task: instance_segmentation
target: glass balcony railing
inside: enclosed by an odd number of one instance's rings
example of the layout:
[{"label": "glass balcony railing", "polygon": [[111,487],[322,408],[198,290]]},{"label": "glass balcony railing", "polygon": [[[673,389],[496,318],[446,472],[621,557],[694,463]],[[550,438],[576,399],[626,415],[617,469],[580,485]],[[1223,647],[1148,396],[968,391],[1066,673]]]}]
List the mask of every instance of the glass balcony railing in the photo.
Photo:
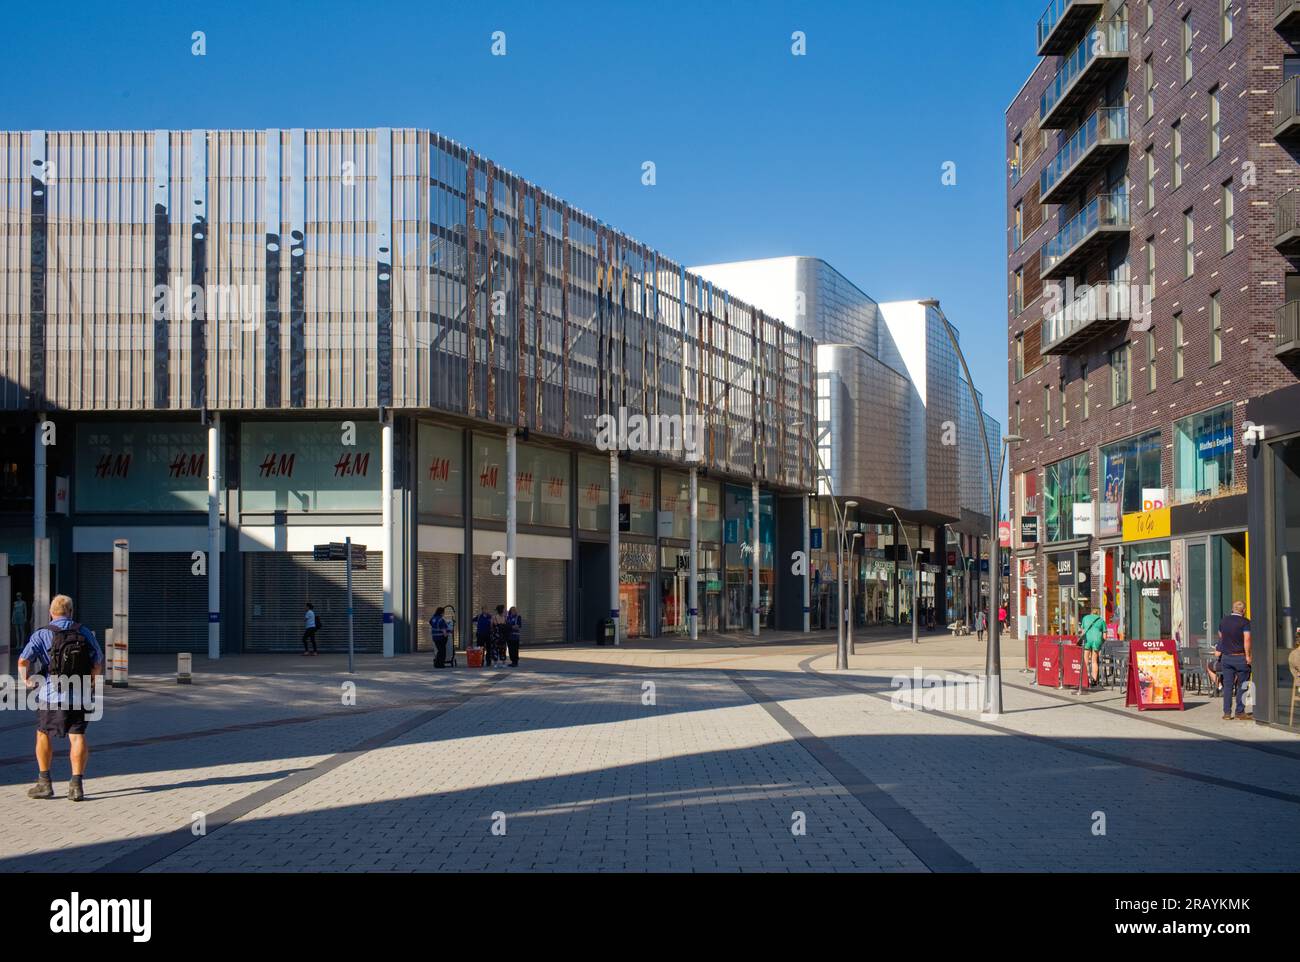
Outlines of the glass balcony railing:
[{"label": "glass balcony railing", "polygon": [[1040,174],[1040,196],[1046,196],[1057,183],[1076,166],[1079,161],[1102,140],[1128,140],[1128,118],[1127,109],[1123,107],[1101,108],[1092,113]]},{"label": "glass balcony railing", "polygon": [[1283,194],[1276,202],[1274,216],[1274,231],[1276,243],[1294,243],[1296,233],[1300,228],[1300,210],[1297,203],[1300,199],[1300,192],[1293,189]]},{"label": "glass balcony railing", "polygon": [[1045,276],[1072,253],[1085,240],[1103,228],[1126,228],[1130,226],[1129,200],[1126,188],[1108,194],[1099,195],[1086,205],[1052,238],[1043,246],[1040,263],[1040,275]]},{"label": "glass balcony railing", "polygon": [[1292,77],[1283,84],[1275,93],[1274,131],[1279,131],[1284,127],[1300,118],[1300,77]]},{"label": "glass balcony railing", "polygon": [[1058,104],[1086,72],[1088,68],[1103,56],[1114,55],[1127,55],[1129,44],[1127,19],[1103,20],[1094,25],[1065,58],[1052,82],[1040,97],[1040,115],[1046,120]]},{"label": "glass balcony railing", "polygon": [[1275,331],[1276,335],[1275,352],[1293,352],[1300,348],[1300,301],[1290,301],[1275,311]]},{"label": "glass balcony railing", "polygon": [[1041,52],[1049,39],[1073,7],[1086,8],[1086,12],[1095,13],[1102,5],[1101,0],[1051,0],[1046,9],[1038,21],[1037,32],[1038,48]]}]

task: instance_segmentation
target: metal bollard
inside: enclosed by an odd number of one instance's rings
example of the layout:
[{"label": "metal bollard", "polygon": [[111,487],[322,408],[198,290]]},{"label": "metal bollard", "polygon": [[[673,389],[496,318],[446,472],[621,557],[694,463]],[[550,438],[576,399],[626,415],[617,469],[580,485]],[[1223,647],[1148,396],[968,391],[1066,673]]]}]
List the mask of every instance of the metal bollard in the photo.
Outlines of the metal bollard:
[{"label": "metal bollard", "polygon": [[182,684],[187,685],[192,683],[191,669],[192,663],[192,657],[191,653],[185,652],[177,654],[177,676],[176,680],[177,684]]}]

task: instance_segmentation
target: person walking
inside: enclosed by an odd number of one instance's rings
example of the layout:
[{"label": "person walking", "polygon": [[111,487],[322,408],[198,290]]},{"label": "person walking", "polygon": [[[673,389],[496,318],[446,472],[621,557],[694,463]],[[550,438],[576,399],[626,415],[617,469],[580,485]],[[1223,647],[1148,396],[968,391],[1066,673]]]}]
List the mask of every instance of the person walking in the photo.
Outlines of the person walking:
[{"label": "person walking", "polygon": [[1005,605],[999,605],[998,612],[998,617],[1000,628],[1000,630],[1005,631],[1007,624],[1008,613]]},{"label": "person walking", "polygon": [[474,624],[476,647],[484,650],[484,666],[491,665],[491,646],[492,618],[485,605],[474,620]]},{"label": "person walking", "polygon": [[977,613],[975,619],[975,625],[977,636],[977,640],[982,643],[984,640],[984,636],[987,629],[987,611],[982,607]]},{"label": "person walking", "polygon": [[1251,623],[1244,615],[1245,602],[1238,600],[1233,603],[1232,612],[1223,618],[1218,627],[1218,642],[1215,649],[1220,659],[1220,669],[1223,687],[1223,720],[1233,720],[1233,695],[1236,690],[1236,720],[1253,721],[1253,713],[1246,711],[1244,703],[1245,688],[1251,678],[1252,666]]},{"label": "person walking", "polygon": [[445,617],[445,606],[440,606],[435,611],[430,620],[432,639],[435,646],[435,659],[434,664],[435,668],[442,668],[446,666],[447,660],[447,649],[450,632],[450,626]]},{"label": "person walking", "polygon": [[17,645],[27,634],[26,628],[28,620],[28,606],[21,592],[18,592],[12,606],[10,622],[12,629],[13,644]]},{"label": "person walking", "polygon": [[319,654],[316,637],[320,624],[319,619],[311,603],[307,603],[304,618],[304,630],[302,638],[303,656],[311,656]]},{"label": "person walking", "polygon": [[67,798],[78,803],[85,798],[83,780],[89,753],[86,740],[87,710],[97,711],[93,689],[104,664],[103,652],[91,630],[73,621],[73,602],[68,595],[56,595],[50,602],[48,625],[34,632],[19,656],[19,679],[28,691],[39,686],[38,676],[45,679],[36,697],[37,721],[35,753],[38,764],[38,778],[27,794],[32,799],[50,799],[54,797],[51,770],[53,754],[51,737],[68,738],[70,742],[71,777]]},{"label": "person walking", "polygon": [[493,659],[495,663],[504,664],[506,660],[506,642],[507,628],[504,605],[497,605],[491,621],[491,638]]},{"label": "person walking", "polygon": [[506,614],[506,624],[508,651],[510,667],[517,667],[519,662],[519,653],[522,631],[522,618],[516,606],[512,606]]},{"label": "person walking", "polygon": [[1088,688],[1100,688],[1100,654],[1105,641],[1105,622],[1102,616],[1090,610],[1087,605],[1081,605],[1080,635],[1079,639],[1083,649],[1084,660],[1088,678]]}]

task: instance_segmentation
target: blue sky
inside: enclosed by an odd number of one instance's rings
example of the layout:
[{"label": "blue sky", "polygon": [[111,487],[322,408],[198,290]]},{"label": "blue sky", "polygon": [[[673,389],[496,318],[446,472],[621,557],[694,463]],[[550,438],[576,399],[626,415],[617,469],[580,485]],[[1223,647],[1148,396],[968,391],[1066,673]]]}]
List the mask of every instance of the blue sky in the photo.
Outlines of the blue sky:
[{"label": "blue sky", "polygon": [[[877,300],[935,296],[958,328],[987,408],[1006,421],[1004,109],[1034,65],[1034,26],[1045,0],[805,3],[479,2],[172,3],[52,3],[30,17],[9,17],[0,39],[3,125],[8,129],[415,126],[439,130],[685,264],[798,254],[822,256]],[[206,32],[207,56],[190,54],[194,30]],[[507,56],[491,56],[491,34],[506,33]],[[807,55],[791,56],[791,33],[806,34]],[[641,164],[656,163],[657,185],[641,185]],[[942,167],[956,163],[957,186],[943,186]]]}]

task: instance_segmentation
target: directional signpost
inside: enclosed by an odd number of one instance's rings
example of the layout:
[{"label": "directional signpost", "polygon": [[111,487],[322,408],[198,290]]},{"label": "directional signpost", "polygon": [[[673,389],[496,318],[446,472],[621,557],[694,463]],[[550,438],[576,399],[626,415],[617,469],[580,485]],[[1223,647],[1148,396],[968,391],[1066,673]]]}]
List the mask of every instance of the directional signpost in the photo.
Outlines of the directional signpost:
[{"label": "directional signpost", "polygon": [[313,559],[317,561],[351,561],[345,565],[346,579],[346,608],[348,628],[348,673],[354,673],[354,614],[352,588],[352,570],[365,570],[367,566],[367,545],[353,544],[348,536],[343,543],[333,542],[313,546]]}]

